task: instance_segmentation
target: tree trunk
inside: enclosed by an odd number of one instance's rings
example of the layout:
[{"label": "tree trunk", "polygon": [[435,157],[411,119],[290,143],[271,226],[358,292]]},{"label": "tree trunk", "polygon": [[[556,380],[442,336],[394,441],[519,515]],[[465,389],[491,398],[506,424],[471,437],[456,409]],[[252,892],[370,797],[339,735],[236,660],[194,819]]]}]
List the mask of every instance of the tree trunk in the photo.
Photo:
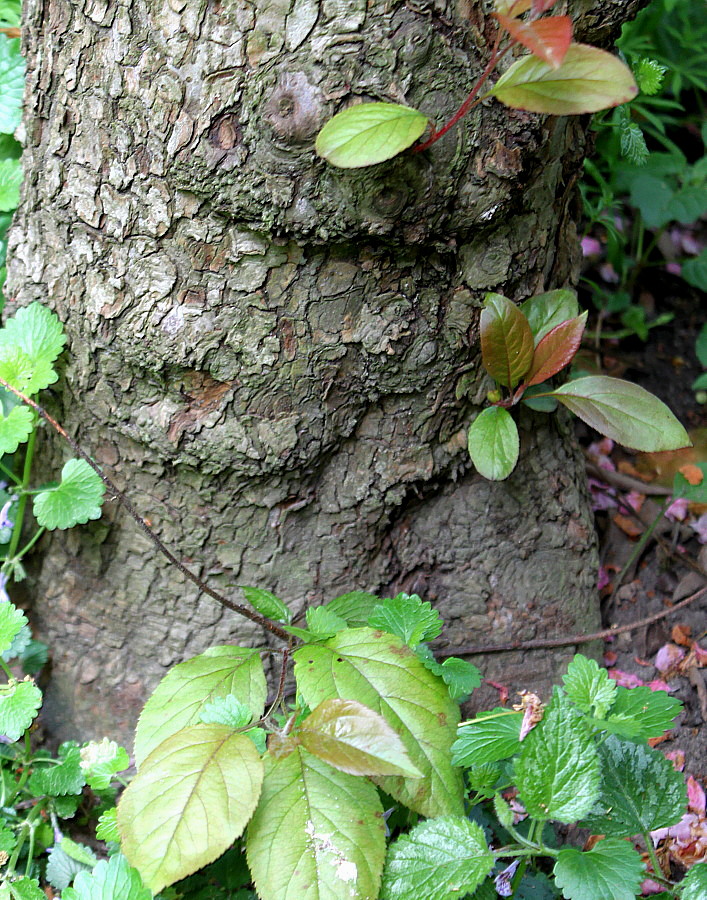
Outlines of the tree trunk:
[{"label": "tree trunk", "polygon": [[[506,483],[488,483],[473,472],[465,447],[465,429],[488,387],[479,370],[476,329],[483,294],[494,289],[516,299],[571,283],[576,273],[575,184],[585,148],[585,120],[543,117],[486,103],[428,151],[359,171],[336,170],[314,157],[313,138],[326,119],[352,99],[385,99],[416,106],[440,124],[461,102],[488,55],[491,2],[411,0],[407,3],[318,0],[134,0],[29,0],[25,36],[28,70],[24,194],[10,241],[9,292],[21,304],[40,299],[64,321],[71,341],[66,372],[53,402],[66,427],[128,493],[181,560],[237,600],[236,583],[268,587],[298,611],[352,589],[417,592],[445,615],[449,644],[572,633],[597,625],[595,544],[580,459],[563,417],[525,417],[520,465]],[[54,656],[45,718],[56,737],[129,737],[141,705],[167,667],[215,643],[266,644],[265,634],[203,596],[160,556],[115,504],[109,502],[101,522],[45,539],[32,616]],[[557,674],[561,653],[514,654],[482,660],[484,673],[517,687],[542,688]],[[579,0],[573,4],[579,40],[607,41],[640,2]],[[69,450],[47,434],[44,455],[53,475]]]}]

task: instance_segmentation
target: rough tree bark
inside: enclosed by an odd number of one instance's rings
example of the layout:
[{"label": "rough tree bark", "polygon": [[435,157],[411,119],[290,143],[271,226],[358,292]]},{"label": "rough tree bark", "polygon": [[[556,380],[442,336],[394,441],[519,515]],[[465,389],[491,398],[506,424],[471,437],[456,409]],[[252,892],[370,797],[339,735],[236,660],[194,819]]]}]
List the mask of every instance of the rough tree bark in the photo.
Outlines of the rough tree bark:
[{"label": "rough tree bark", "polygon": [[[586,146],[586,121],[543,117],[486,104],[430,150],[363,171],[336,171],[313,156],[313,137],[325,119],[353,99],[385,99],[417,106],[440,122],[457,107],[488,54],[491,3],[468,0],[199,0],[28,0],[23,34],[27,60],[25,187],[11,238],[8,291],[21,305],[38,299],[56,310],[71,336],[65,377],[54,400],[65,425],[129,492],[164,540],[212,584],[238,597],[235,583],[273,589],[298,611],[351,589],[419,592],[443,611],[449,643],[570,633],[596,625],[595,548],[579,458],[565,420],[527,417],[523,422],[521,463],[509,481],[492,485],[473,474],[465,449],[465,427],[487,388],[479,374],[476,331],[482,294],[495,289],[517,299],[572,282],[575,274],[574,187]],[[113,503],[100,523],[45,539],[32,616],[54,653],[46,719],[57,738],[108,734],[128,740],[141,704],[168,666],[217,642],[266,643],[259,630],[208,600],[163,561]],[[570,5],[579,39],[606,45],[641,0],[578,0]],[[484,660],[484,672],[517,686],[539,686],[556,674],[558,654],[539,653]],[[44,443],[47,468],[69,452],[49,434]]]}]

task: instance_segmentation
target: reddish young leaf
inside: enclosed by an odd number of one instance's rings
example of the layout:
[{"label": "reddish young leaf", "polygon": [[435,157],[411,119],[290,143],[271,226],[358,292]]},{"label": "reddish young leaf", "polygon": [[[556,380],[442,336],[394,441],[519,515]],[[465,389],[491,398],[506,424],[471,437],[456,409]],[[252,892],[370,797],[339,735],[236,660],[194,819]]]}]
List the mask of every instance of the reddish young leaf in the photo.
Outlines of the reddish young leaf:
[{"label": "reddish young leaf", "polygon": [[531,8],[532,0],[496,0],[496,12],[502,15],[506,15],[514,18],[519,16]]},{"label": "reddish young leaf", "polygon": [[497,20],[509,33],[513,39],[519,42],[535,56],[555,69],[559,68],[572,41],[572,22],[568,16],[558,16],[526,22],[498,13],[494,13]]},{"label": "reddish young leaf", "polygon": [[579,348],[587,317],[586,311],[581,315],[561,323],[551,330],[537,345],[530,370],[527,375],[526,384],[530,386],[542,383],[570,363]]},{"label": "reddish young leaf", "polygon": [[522,311],[509,300],[500,294],[491,293],[486,296],[480,322],[480,333],[483,364],[490,376],[502,385],[513,388],[529,369],[533,359],[534,342],[528,321]]},{"label": "reddish young leaf", "polygon": [[540,15],[553,7],[558,0],[532,0],[532,9],[533,15]]}]

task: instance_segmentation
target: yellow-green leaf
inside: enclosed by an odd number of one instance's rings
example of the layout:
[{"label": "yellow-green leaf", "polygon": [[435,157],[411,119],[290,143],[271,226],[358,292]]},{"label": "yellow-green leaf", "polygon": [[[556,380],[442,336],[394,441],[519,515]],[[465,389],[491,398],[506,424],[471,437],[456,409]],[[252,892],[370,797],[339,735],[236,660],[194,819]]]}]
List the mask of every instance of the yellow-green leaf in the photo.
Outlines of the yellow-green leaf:
[{"label": "yellow-green leaf", "polygon": [[356,168],[369,166],[388,160],[412,145],[424,133],[428,120],[423,114],[412,108],[403,105],[379,102],[359,104],[349,107],[336,115],[322,128],[316,140],[315,148],[317,153],[333,165],[343,168]]}]

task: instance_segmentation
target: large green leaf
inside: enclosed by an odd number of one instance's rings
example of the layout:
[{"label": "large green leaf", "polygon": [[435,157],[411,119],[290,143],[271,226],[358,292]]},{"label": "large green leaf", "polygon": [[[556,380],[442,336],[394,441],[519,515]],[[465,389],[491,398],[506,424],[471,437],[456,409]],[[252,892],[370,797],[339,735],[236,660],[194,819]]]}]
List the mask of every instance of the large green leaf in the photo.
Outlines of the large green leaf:
[{"label": "large green leaf", "polygon": [[284,758],[276,760],[266,756],[266,770],[261,799],[248,829],[247,840],[248,863],[261,900],[370,900],[377,897],[385,853],[385,828],[382,807],[376,789],[368,780],[338,771],[300,747]]},{"label": "large green leaf", "polygon": [[18,38],[10,39],[4,34],[0,34],[0,133],[7,134],[12,134],[20,123],[21,119],[21,109],[24,86],[25,63],[20,51],[20,42]]},{"label": "large green leaf", "polygon": [[589,425],[602,434],[629,448],[650,452],[676,449],[691,445],[688,434],[666,405],[656,397],[637,385],[623,380],[604,376],[586,376],[570,382],[549,393]]},{"label": "large green leaf", "polygon": [[686,809],[687,797],[683,776],[675,771],[670,761],[658,751],[640,744],[623,742],[612,735],[599,748],[602,778],[600,795],[595,806],[581,824],[596,833],[612,837],[629,837],[672,825],[679,821]]},{"label": "large green leaf", "polygon": [[475,719],[458,727],[458,736],[452,747],[454,764],[468,767],[477,766],[511,758],[521,750],[520,733],[523,717],[523,713],[499,707],[491,711],[479,713]]},{"label": "large green leaf", "polygon": [[639,893],[645,867],[638,852],[625,840],[607,839],[601,841],[585,853],[571,847],[560,849],[553,871],[557,885],[567,900],[634,900]]},{"label": "large green leaf", "polygon": [[632,737],[645,741],[661,736],[673,727],[675,718],[683,708],[681,702],[664,691],[652,691],[647,685],[629,689],[618,685],[614,702],[609,710],[608,722],[614,719],[633,724]]},{"label": "large green leaf", "polygon": [[489,293],[486,297],[480,320],[480,334],[483,364],[490,376],[499,383],[507,387],[514,387],[526,373],[530,367],[533,357],[534,343],[529,324],[523,312],[513,303],[501,294]]},{"label": "large green leaf", "polygon": [[430,673],[412,650],[396,637],[367,627],[341,632],[325,643],[299,648],[294,654],[298,689],[311,709],[327,699],[338,698],[356,700],[383,716],[399,735],[412,763],[425,776],[420,779],[391,776],[379,779],[383,789],[404,804],[426,816],[457,814],[463,811],[461,773],[450,764],[450,750],[459,716],[458,706],[450,698],[444,682]]},{"label": "large green leaf", "polygon": [[522,303],[520,309],[527,318],[536,345],[554,328],[566,320],[574,318],[579,314],[579,310],[576,292],[568,289],[559,289],[533,296]]},{"label": "large green leaf", "polygon": [[387,598],[377,605],[368,619],[368,625],[398,636],[409,646],[414,649],[419,643],[433,640],[442,633],[443,621],[430,602],[422,601],[419,596],[400,593],[396,597]]},{"label": "large green leaf", "polygon": [[385,719],[357,701],[334,699],[322,702],[297,728],[295,733],[304,747],[313,754],[336,768],[353,775],[398,775],[421,777],[421,773],[411,763],[402,741]]},{"label": "large green leaf", "polygon": [[140,873],[143,880],[155,893],[192,873],[220,856],[244,830],[258,803],[263,779],[263,764],[253,743],[247,736],[236,733],[227,726],[199,724],[190,726],[172,735],[151,753],[122,796],[118,808],[118,824],[122,839],[122,848],[128,860]]},{"label": "large green leaf", "polygon": [[61,481],[58,487],[43,491],[35,495],[33,501],[33,510],[38,523],[49,530],[70,528],[76,525],[100,518],[105,486],[102,480],[84,459],[70,459],[62,468]]},{"label": "large green leaf", "polygon": [[428,120],[424,115],[415,109],[401,105],[381,102],[359,104],[349,107],[336,115],[326,123],[317,137],[315,147],[317,153],[333,165],[343,168],[356,168],[370,166],[392,158],[413,144],[424,133]]},{"label": "large green leaf", "polygon": [[551,706],[540,723],[530,732],[522,743],[521,753],[515,764],[516,783],[520,799],[530,816],[539,820],[555,820],[569,824],[587,813],[597,800],[600,780],[599,761],[593,740],[582,717],[573,709],[565,695],[556,688]]},{"label": "large green leaf", "polygon": [[391,845],[386,862],[380,900],[447,900],[451,897],[463,896],[477,887],[493,868],[495,857],[488,847],[482,827],[464,817],[447,816],[425,821],[416,826],[410,833],[403,835]]},{"label": "large green leaf", "polygon": [[67,888],[62,891],[62,900],[152,900],[152,892],[144,886],[137,869],[131,868],[124,856],[119,853],[114,855],[108,860],[99,862],[92,871],[78,874],[72,888]]},{"label": "large green leaf", "polygon": [[468,434],[468,449],[470,457],[477,471],[485,478],[495,481],[503,480],[511,474],[518,461],[520,445],[518,429],[510,413],[505,408],[498,406],[491,406],[481,412],[471,424]]},{"label": "large green leaf", "polygon": [[218,646],[210,648],[198,656],[174,666],[159,684],[147,702],[140,716],[136,730],[134,753],[138,767],[151,752],[168,737],[189,725],[199,723],[202,707],[213,700],[232,694],[251,709],[255,720],[263,715],[267,687],[259,652],[255,649],[230,646]]},{"label": "large green leaf", "polygon": [[513,64],[500,78],[488,93],[508,106],[551,115],[573,115],[593,112],[618,105],[634,98],[638,90],[630,69],[616,57],[596,47],[574,43],[569,47],[561,65],[557,69],[533,56],[524,57]]},{"label": "large green leaf", "polygon": [[50,310],[36,301],[18,310],[14,317],[10,318],[0,330],[0,347],[18,347],[34,361],[43,360],[52,364],[62,351],[66,341],[63,329],[58,317]]}]

